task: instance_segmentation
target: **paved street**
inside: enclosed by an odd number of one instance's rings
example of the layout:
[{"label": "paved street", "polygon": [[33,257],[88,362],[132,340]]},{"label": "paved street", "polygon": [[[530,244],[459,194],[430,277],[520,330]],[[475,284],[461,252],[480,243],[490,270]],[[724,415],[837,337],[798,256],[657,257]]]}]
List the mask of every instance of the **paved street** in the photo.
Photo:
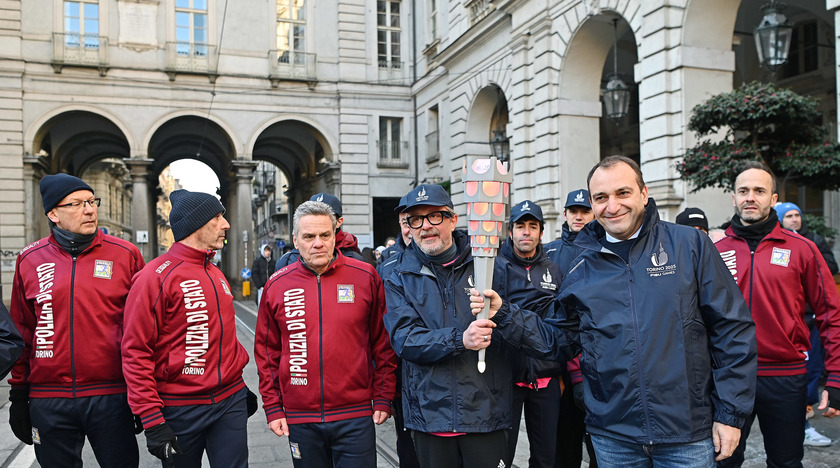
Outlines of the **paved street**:
[{"label": "paved street", "polygon": [[[259,410],[249,421],[248,426],[250,457],[250,467],[287,467],[292,466],[287,439],[281,439],[268,430],[263,411]],[[18,442],[8,426],[8,384],[4,381],[0,386],[0,449],[0,468],[25,468],[38,467],[32,447]],[[803,465],[808,468],[837,468],[840,464],[840,418],[829,419],[818,416],[810,420],[812,424],[820,432],[834,441],[830,447],[806,447]],[[379,450],[378,467],[385,468],[396,466],[395,442],[393,419],[389,420],[377,429]],[[256,307],[252,301],[236,303],[239,322],[238,336],[243,345],[251,352],[253,348],[253,331],[256,318]],[[764,467],[764,451],[759,428],[756,424],[748,444],[747,459],[743,467],[748,468]],[[514,463],[515,467],[523,468],[528,466],[527,434],[523,425],[520,429],[519,443]],[[145,450],[145,439],[142,435],[138,437],[142,468],[160,467],[160,463]],[[252,359],[245,369],[245,380],[252,391],[257,391],[257,375],[255,366]],[[85,449],[85,466],[98,466],[87,443]]]}]

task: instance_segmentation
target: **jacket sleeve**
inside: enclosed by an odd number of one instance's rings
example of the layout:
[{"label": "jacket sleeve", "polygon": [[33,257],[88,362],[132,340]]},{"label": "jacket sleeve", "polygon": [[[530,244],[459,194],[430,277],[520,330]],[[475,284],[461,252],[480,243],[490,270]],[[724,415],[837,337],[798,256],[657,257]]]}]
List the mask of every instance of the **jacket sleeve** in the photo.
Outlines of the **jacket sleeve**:
[{"label": "jacket sleeve", "polygon": [[412,294],[405,291],[402,276],[399,271],[392,271],[385,282],[385,291],[387,306],[387,312],[384,316],[384,323],[389,335],[392,347],[395,352],[400,358],[420,364],[431,364],[461,353],[466,351],[463,341],[463,330],[459,330],[453,327],[429,328],[419,313],[406,298],[406,294]]},{"label": "jacket sleeve", "polygon": [[165,421],[161,411],[164,405],[158,394],[155,373],[155,354],[159,333],[158,327],[161,322],[165,300],[165,294],[157,276],[147,272],[142,272],[134,276],[134,283],[127,297],[124,322],[125,326],[123,340],[121,344],[123,373],[127,384],[128,402],[133,413],[140,416],[144,428],[150,428]]},{"label": "jacket sleeve", "polygon": [[254,356],[259,378],[259,390],[268,422],[286,417],[283,404],[283,398],[279,375],[283,344],[280,327],[272,311],[277,310],[283,310],[284,305],[279,297],[269,294],[269,290],[275,282],[273,281],[264,289],[263,298],[259,307],[255,333]]},{"label": "jacket sleeve", "polygon": [[11,317],[19,332],[24,344],[21,356],[12,367],[9,383],[12,387],[29,387],[30,365],[29,361],[32,354],[32,348],[36,324],[34,304],[26,299],[26,293],[24,289],[24,283],[20,269],[26,267],[21,265],[21,257],[18,256],[13,283],[10,311]]},{"label": "jacket sleeve", "polygon": [[396,384],[396,376],[397,358],[389,342],[384,323],[384,316],[386,312],[386,306],[383,283],[378,274],[371,272],[373,295],[374,299],[369,321],[370,339],[370,344],[375,367],[373,372],[374,410],[391,413],[391,401],[395,398]]},{"label": "jacket sleeve", "polygon": [[805,291],[806,300],[813,311],[824,347],[826,351],[825,360],[825,367],[829,375],[826,383],[828,387],[840,388],[840,299],[836,285],[826,263],[821,258],[820,252],[812,252],[811,258],[808,258],[804,265],[803,280]]},{"label": "jacket sleeve", "polygon": [[522,351],[531,357],[548,360],[564,362],[571,359],[580,352],[572,337],[577,334],[577,326],[575,321],[563,321],[563,305],[558,294],[543,319],[538,313],[523,308],[504,300],[502,305],[491,320],[497,324],[496,332],[500,333],[507,343]]},{"label": "jacket sleeve", "polygon": [[757,354],[755,328],[750,312],[737,285],[714,245],[708,237],[698,232],[694,251],[698,253],[694,259],[698,291],[698,305],[707,332],[713,365],[712,376],[714,384],[711,395],[714,409],[714,421],[741,429],[754,406],[757,368]]},{"label": "jacket sleeve", "polygon": [[23,351],[24,345],[23,340],[18,331],[16,326],[12,320],[9,312],[4,305],[0,302],[0,379],[4,378],[8,373]]}]

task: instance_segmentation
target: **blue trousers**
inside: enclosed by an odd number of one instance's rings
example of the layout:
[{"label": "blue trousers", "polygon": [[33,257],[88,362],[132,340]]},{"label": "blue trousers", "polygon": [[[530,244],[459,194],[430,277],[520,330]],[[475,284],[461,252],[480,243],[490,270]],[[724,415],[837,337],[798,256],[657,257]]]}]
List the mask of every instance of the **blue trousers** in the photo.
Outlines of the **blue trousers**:
[{"label": "blue trousers", "polygon": [[34,447],[37,460],[42,467],[82,467],[82,450],[87,436],[99,465],[105,467],[137,467],[139,463],[139,454],[137,440],[134,431],[134,420],[126,399],[126,394],[72,398],[34,398],[30,400],[30,417],[33,429],[37,434]]},{"label": "blue trousers", "polygon": [[710,468],[714,466],[714,449],[712,437],[697,442],[680,444],[659,444],[651,445],[627,442],[600,435],[592,434],[591,437],[599,465],[609,467],[634,468]]},{"label": "blue trousers", "polygon": [[[211,466],[222,468],[244,468],[248,467],[247,421],[248,417],[246,403],[247,389],[243,388],[223,401],[214,404],[164,407],[162,412],[166,421],[176,434],[181,452],[174,457],[177,468],[200,468],[203,454],[205,449]],[[161,466],[168,467],[164,461]]]},{"label": "blue trousers", "polygon": [[321,423],[313,423],[293,424],[289,425],[289,440],[294,468],[376,468],[376,445],[374,424],[371,416],[365,416],[346,420]]}]

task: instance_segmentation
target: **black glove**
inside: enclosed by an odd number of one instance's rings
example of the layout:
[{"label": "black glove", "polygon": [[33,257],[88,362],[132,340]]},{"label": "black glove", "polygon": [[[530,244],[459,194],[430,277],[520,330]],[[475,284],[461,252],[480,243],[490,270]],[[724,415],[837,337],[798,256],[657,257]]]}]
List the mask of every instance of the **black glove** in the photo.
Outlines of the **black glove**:
[{"label": "black glove", "polygon": [[143,432],[143,427],[141,418],[137,415],[133,415],[134,421],[134,430],[135,434],[139,434]]},{"label": "black glove", "polygon": [[153,455],[163,461],[167,462],[170,466],[174,466],[174,459],[173,454],[182,452],[178,444],[176,435],[166,422],[154,426],[145,430],[148,451]]},{"label": "black glove", "polygon": [[11,404],[9,410],[9,423],[14,434],[19,440],[28,445],[33,445],[32,434],[32,429],[29,411],[29,397],[27,388],[11,388],[9,394],[9,399]]},{"label": "black glove", "polygon": [[585,411],[583,382],[573,384],[573,397],[575,405],[582,411]]},{"label": "black glove", "polygon": [[256,413],[258,409],[258,399],[256,395],[246,387],[247,392],[246,401],[248,417],[249,417]]},{"label": "black glove", "polygon": [[840,411],[840,388],[830,387],[825,387],[825,389],[829,395],[829,407]]}]

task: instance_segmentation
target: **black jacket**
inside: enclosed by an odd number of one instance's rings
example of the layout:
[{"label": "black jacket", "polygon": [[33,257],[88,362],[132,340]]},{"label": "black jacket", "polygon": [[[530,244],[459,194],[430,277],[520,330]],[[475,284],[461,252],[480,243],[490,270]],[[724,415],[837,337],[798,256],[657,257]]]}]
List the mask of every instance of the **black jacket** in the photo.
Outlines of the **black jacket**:
[{"label": "black jacket", "polygon": [[275,262],[273,257],[266,259],[263,255],[259,255],[254,260],[252,267],[252,280],[254,284],[254,287],[258,289],[264,287],[267,282],[269,277],[275,272]]},{"label": "black jacket", "polygon": [[826,240],[821,236],[812,231],[803,224],[801,228],[797,233],[810,240],[816,245],[822,255],[832,274],[836,274],[839,272],[838,265],[833,253]]},{"label": "black jacket", "polygon": [[[536,255],[529,259],[522,259],[514,251],[510,237],[502,245],[494,266],[494,283],[497,287],[496,291],[504,300],[512,302],[520,307],[537,313],[542,317],[548,316],[553,312],[552,308],[562,280],[562,275],[557,267],[547,256],[542,245],[538,245]],[[565,369],[565,363],[536,359],[513,350],[513,381],[534,384],[537,378],[559,376]]]},{"label": "black jacket", "polygon": [[566,274],[574,259],[581,253],[582,249],[574,244],[574,242],[579,232],[573,232],[569,229],[568,224],[564,222],[562,226],[562,234],[560,238],[548,243],[544,247],[546,253],[549,257],[557,266],[560,270],[562,274]]},{"label": "black jacket", "polygon": [[24,342],[5,305],[0,302],[0,379],[4,379],[22,353],[24,348]]},{"label": "black jacket", "polygon": [[639,444],[690,443],[711,437],[713,421],[740,428],[753,410],[757,367],[755,327],[741,293],[714,245],[706,234],[693,228],[660,221],[653,199],[648,199],[642,228],[626,262],[599,242],[606,234],[599,223],[590,223],[578,234],[575,244],[583,249],[562,283],[559,298],[567,316],[564,326],[579,330],[578,344],[582,350],[581,365],[585,384],[586,424],[590,432]]}]

